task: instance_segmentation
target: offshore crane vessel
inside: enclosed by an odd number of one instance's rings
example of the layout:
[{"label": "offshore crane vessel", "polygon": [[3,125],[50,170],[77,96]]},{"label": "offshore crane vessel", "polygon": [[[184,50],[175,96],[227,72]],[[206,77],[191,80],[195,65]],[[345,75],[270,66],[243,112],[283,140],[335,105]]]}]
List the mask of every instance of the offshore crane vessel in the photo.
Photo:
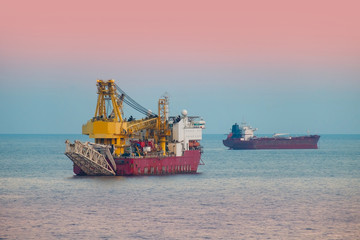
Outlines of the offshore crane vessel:
[{"label": "offshore crane vessel", "polygon": [[[105,81],[97,80],[98,99],[94,117],[82,126],[82,133],[94,139],[96,143],[76,141],[72,143],[67,139],[65,155],[73,162],[73,172],[78,175],[154,175],[184,173],[196,173],[201,160],[202,147],[199,142],[202,138],[202,131],[205,127],[205,122],[199,116],[188,116],[186,110],[182,110],[182,114],[175,117],[169,116],[168,100],[167,96],[158,100],[158,114],[153,113],[140,105],[115,84],[114,80]],[[123,102],[146,116],[142,119],[136,120],[131,116],[126,120],[123,111]]]}]

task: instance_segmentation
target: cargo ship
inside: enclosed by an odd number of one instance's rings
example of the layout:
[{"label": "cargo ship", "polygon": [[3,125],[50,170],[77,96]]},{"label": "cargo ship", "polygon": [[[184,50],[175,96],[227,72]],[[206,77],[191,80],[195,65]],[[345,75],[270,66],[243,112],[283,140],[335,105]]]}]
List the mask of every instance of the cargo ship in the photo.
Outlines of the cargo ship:
[{"label": "cargo ship", "polygon": [[[186,173],[196,173],[199,165],[203,163],[201,159],[202,149],[200,142],[202,138],[202,131],[205,127],[205,121],[198,116],[188,116],[187,110],[182,110],[181,115],[169,116],[168,96],[158,99],[158,115],[140,105],[115,84],[115,80],[97,80],[97,104],[94,117],[82,126],[82,133],[94,139],[94,142],[83,142],[76,140],[72,143],[66,139],[66,147],[65,154],[73,163],[73,170],[76,175],[103,175],[107,176],[154,175]],[[124,104],[143,114],[144,118],[137,120],[132,116],[126,118],[124,112]]]},{"label": "cargo ship", "polygon": [[236,122],[232,127],[232,129],[225,140],[223,140],[223,144],[230,149],[240,150],[253,149],[317,149],[318,147],[317,143],[320,137],[319,135],[298,136],[294,137],[290,136],[287,134],[275,134],[271,137],[258,137],[254,136],[254,133],[257,129],[250,126],[243,122],[240,127]]}]

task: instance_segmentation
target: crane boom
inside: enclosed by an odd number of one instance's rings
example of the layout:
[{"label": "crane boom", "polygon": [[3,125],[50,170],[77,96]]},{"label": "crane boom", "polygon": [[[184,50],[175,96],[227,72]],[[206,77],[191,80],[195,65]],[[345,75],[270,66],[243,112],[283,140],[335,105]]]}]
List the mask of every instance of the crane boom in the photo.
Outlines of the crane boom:
[{"label": "crane boom", "polygon": [[[166,113],[167,111],[167,102],[164,98],[159,100],[159,116],[150,112],[139,104],[129,96],[115,84],[114,80],[105,81],[101,80],[97,80],[98,98],[94,117],[82,126],[82,133],[90,137],[95,139],[95,143],[100,144],[114,145],[116,155],[120,155],[124,153],[124,148],[128,145],[127,141],[131,135],[139,134],[140,131],[145,130],[155,134],[154,139],[158,141],[165,154],[166,137],[170,135],[168,128]],[[126,121],[123,112],[123,103],[125,103],[147,116],[145,119]]]},{"label": "crane boom", "polygon": [[128,134],[132,134],[140,131],[146,129],[155,129],[158,123],[158,119],[156,118],[152,118],[150,119],[140,120],[129,122],[128,121],[127,128],[125,129]]}]

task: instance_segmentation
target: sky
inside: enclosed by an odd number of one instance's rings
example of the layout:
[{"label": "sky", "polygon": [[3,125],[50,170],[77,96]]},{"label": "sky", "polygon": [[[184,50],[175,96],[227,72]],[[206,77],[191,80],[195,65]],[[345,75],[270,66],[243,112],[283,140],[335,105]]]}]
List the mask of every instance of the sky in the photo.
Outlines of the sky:
[{"label": "sky", "polygon": [[301,134],[309,132],[320,134],[360,134],[360,14],[360,1],[352,0],[333,1],[327,0],[220,1],[200,0],[167,1],[163,0],[141,1],[106,0],[102,1],[76,0],[51,1],[39,0],[28,1],[0,0],[0,133],[8,134],[62,134],[81,133],[81,125],[94,116],[96,104],[96,79],[114,79],[119,86],[142,105],[156,112],[158,99],[166,92],[170,97],[170,115],[178,115],[182,109],[187,109],[189,114],[203,117],[207,125],[205,134],[226,134],[233,123],[246,121],[263,134],[282,132]]}]

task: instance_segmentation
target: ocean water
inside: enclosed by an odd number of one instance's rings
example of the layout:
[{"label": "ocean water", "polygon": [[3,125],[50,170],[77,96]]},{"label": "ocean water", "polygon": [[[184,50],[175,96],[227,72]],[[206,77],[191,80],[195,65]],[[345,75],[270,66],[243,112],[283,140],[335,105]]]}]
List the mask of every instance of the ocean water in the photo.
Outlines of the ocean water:
[{"label": "ocean water", "polygon": [[71,162],[64,154],[65,140],[88,140],[86,136],[76,135],[0,135],[0,239],[352,239],[360,239],[360,135],[321,135],[318,150],[257,150],[237,151],[229,150],[221,144],[226,135],[205,135],[202,144],[204,148],[203,160],[206,164],[199,166],[198,174],[130,177],[78,177],[73,175]]}]

